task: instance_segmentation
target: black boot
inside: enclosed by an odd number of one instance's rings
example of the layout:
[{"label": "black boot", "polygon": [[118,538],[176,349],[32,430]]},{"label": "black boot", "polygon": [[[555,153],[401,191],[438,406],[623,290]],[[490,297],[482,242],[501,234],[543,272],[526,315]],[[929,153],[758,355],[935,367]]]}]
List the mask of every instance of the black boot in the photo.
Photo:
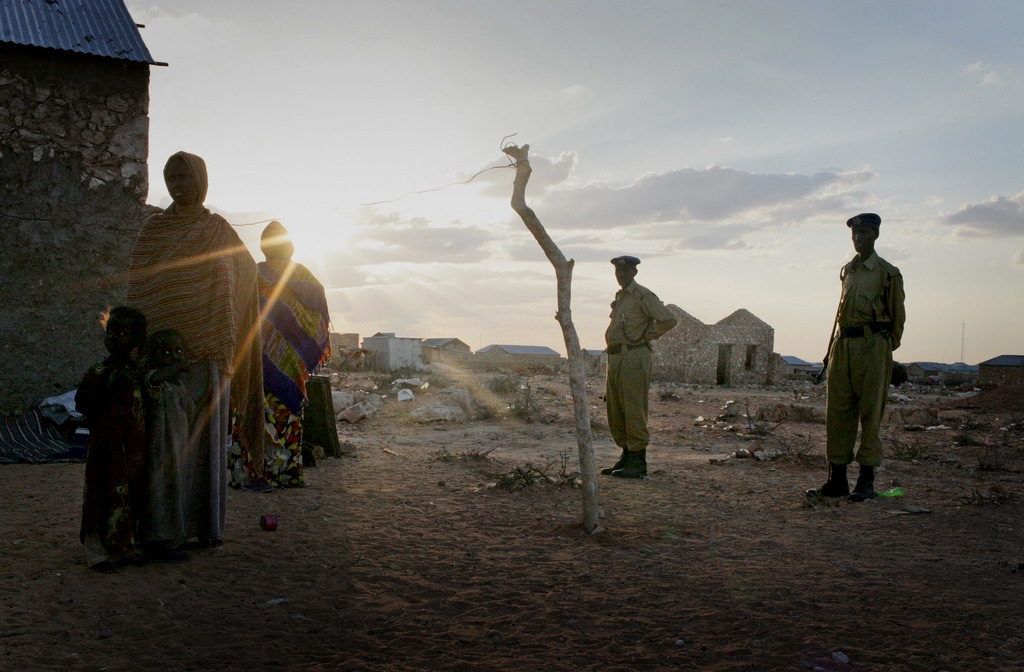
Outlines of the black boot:
[{"label": "black boot", "polygon": [[625,457],[625,462],[622,468],[614,470],[611,475],[618,478],[641,479],[647,476],[646,449],[636,451],[628,451]]},{"label": "black boot", "polygon": [[805,491],[808,497],[827,497],[831,498],[844,497],[849,495],[849,485],[847,481],[847,465],[838,465],[829,463],[828,479],[822,487]]},{"label": "black boot", "polygon": [[611,475],[616,470],[622,469],[625,466],[628,452],[628,449],[622,447],[622,452],[619,459],[612,467],[607,468],[603,468],[600,470],[600,474],[605,475]]},{"label": "black boot", "polygon": [[873,486],[874,480],[874,467],[861,465],[857,481],[854,490],[849,496],[850,501],[861,502],[868,499],[873,499],[875,496],[875,491]]}]

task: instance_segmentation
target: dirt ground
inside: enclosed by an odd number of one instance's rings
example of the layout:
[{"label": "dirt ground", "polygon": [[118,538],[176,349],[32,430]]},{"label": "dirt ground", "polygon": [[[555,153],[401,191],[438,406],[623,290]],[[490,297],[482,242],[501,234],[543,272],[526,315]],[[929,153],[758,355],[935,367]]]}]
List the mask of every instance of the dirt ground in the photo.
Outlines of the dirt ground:
[{"label": "dirt ground", "polygon": [[[823,482],[824,388],[801,383],[768,389],[723,389],[657,384],[652,388],[650,476],[642,482],[598,477],[602,532],[584,532],[572,406],[565,377],[523,378],[530,389],[492,393],[477,380],[427,375],[414,400],[399,402],[380,374],[348,374],[338,378],[338,388],[385,394],[383,408],[371,418],[338,427],[345,454],[306,469],[310,487],[264,493],[232,490],[223,549],[190,548],[188,562],[128,567],[108,576],[87,570],[78,537],[83,464],[0,466],[0,670],[192,670],[763,670],[1000,671],[1024,669],[1024,403],[1020,388],[961,395],[905,386],[883,433],[888,457],[875,486],[881,491],[902,486],[903,496],[863,502],[809,500],[803,492]],[[469,388],[481,411],[467,422],[414,423],[408,411],[443,399],[438,389],[454,385]],[[598,467],[610,465],[618,454],[606,432],[599,377],[589,389]],[[260,529],[263,514],[277,515],[277,531]]]}]

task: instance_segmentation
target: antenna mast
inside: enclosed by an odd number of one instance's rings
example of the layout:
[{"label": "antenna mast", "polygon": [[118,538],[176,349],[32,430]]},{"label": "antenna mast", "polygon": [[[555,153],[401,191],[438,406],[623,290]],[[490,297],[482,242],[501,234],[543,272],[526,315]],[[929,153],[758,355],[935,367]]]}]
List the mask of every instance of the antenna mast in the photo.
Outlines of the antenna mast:
[{"label": "antenna mast", "polygon": [[962,321],[961,347],[960,361],[965,363],[964,346],[964,339],[965,321]]}]

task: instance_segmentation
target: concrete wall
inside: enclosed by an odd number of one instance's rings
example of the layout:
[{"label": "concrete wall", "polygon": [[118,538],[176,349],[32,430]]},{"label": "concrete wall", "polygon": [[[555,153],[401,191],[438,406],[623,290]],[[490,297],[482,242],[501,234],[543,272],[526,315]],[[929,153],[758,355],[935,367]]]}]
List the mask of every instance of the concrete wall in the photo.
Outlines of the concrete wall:
[{"label": "concrete wall", "polygon": [[421,343],[420,339],[391,337],[368,337],[363,339],[363,348],[372,351],[374,355],[374,360],[371,364],[371,368],[387,371],[391,371],[404,368],[421,369],[423,365]]},{"label": "concrete wall", "polygon": [[123,303],[128,257],[144,218],[156,210],[144,204],[147,193],[149,66],[89,57],[65,56],[51,50],[0,47],[0,244],[0,289],[5,301],[0,316],[0,413],[9,414],[76,387],[87,367],[106,357],[99,317],[108,307]]}]

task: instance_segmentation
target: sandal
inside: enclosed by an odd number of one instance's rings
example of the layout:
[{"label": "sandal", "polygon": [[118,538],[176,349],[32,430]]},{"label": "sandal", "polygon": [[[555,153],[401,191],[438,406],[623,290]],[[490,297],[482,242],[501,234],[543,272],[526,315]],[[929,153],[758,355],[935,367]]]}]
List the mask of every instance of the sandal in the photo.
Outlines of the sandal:
[{"label": "sandal", "polygon": [[186,561],[188,558],[187,554],[183,551],[179,550],[170,550],[160,554],[155,555],[149,558],[150,562],[161,563],[180,563]]}]

